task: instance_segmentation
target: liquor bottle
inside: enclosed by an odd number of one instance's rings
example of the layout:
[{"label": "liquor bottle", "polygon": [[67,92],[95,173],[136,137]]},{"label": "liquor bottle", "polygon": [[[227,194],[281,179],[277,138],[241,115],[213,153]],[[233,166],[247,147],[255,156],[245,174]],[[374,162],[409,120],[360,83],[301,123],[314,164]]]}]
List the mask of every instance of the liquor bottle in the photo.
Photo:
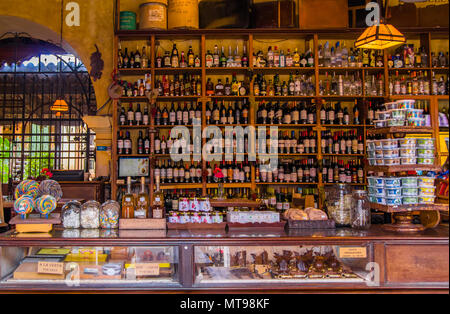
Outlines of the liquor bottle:
[{"label": "liquor bottle", "polygon": [[189,49],[187,55],[188,62],[187,63],[188,67],[195,67],[195,58],[192,48],[192,46],[189,46]]},{"label": "liquor bottle", "polygon": [[124,154],[124,142],[123,133],[124,132],[120,131],[117,140],[117,154],[120,154],[118,155]]},{"label": "liquor bottle", "polygon": [[127,123],[127,116],[125,112],[125,108],[123,107],[122,106],[121,111],[119,117],[119,125],[121,126],[125,126]]},{"label": "liquor bottle", "polygon": [[165,202],[164,201],[164,194],[160,189],[160,176],[156,177],[156,190],[153,195],[152,206],[152,218],[155,219],[160,219],[164,218],[164,211],[165,213],[164,206]]},{"label": "liquor bottle", "polygon": [[127,125],[129,126],[133,126],[135,121],[135,116],[133,110],[131,102],[129,108],[129,109],[127,113]]},{"label": "liquor bottle", "polygon": [[244,43],[243,50],[243,54],[241,60],[242,67],[247,67],[249,66],[249,62],[247,54],[247,45],[248,44]]},{"label": "liquor bottle", "polygon": [[122,219],[133,219],[134,217],[135,202],[135,198],[131,191],[131,177],[127,177],[127,193],[123,196],[122,201]]},{"label": "liquor bottle", "polygon": [[142,50],[141,61],[141,68],[145,69],[149,68],[149,59],[146,53],[146,47],[144,46]]},{"label": "liquor bottle", "polygon": [[146,219],[148,216],[149,203],[149,199],[148,195],[145,191],[145,177],[141,177],[141,189],[139,194],[136,200],[136,207],[134,211],[134,218],[139,219]]},{"label": "liquor bottle", "polygon": [[178,68],[180,66],[179,63],[179,58],[178,51],[176,45],[177,44],[173,44],[173,46],[171,58],[171,63],[170,63],[172,68]]},{"label": "liquor bottle", "polygon": [[126,134],[126,136],[124,140],[124,154],[128,155],[132,154],[132,143],[130,135],[130,132],[127,131]]},{"label": "liquor bottle", "polygon": [[139,136],[137,142],[137,153],[141,155],[142,154],[144,154],[144,141],[142,131],[139,131]]}]

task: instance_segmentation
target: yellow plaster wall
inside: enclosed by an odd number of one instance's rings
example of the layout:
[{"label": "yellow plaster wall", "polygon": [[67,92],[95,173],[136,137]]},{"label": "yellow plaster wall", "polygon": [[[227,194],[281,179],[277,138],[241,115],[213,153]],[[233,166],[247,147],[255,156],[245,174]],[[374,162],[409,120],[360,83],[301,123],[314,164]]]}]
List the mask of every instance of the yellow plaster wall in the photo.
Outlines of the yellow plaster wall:
[{"label": "yellow plaster wall", "polygon": [[[97,100],[97,106],[100,107],[108,99],[107,88],[111,81],[111,74],[113,67],[113,46],[114,32],[113,28],[114,10],[114,0],[64,0],[64,4],[71,2],[75,2],[79,4],[80,8],[80,26],[69,27],[64,22],[63,35],[63,39],[74,49],[85,65],[90,71],[90,56],[95,50],[95,43],[99,48],[105,64],[102,78],[96,82],[93,82]],[[61,19],[61,0],[0,0],[0,15],[20,17],[45,26],[56,33],[60,35]],[[69,11],[64,11],[64,18]]]}]

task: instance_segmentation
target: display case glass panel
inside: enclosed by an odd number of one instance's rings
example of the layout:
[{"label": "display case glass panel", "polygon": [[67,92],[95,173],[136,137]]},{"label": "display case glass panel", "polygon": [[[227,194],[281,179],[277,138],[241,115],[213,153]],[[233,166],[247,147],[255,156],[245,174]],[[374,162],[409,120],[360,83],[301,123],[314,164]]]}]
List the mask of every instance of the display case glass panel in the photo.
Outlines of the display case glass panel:
[{"label": "display case glass panel", "polygon": [[103,247],[69,246],[57,246],[55,247],[1,247],[2,257],[0,266],[1,278],[0,287],[19,286],[23,287],[34,286],[53,286],[73,288],[94,287],[100,286],[105,288],[112,287],[179,287],[178,246],[170,246],[129,247],[125,246]]},{"label": "display case glass panel", "polygon": [[364,283],[370,277],[367,269],[372,270],[368,264],[372,261],[370,245],[345,246],[327,245],[309,246],[305,245],[294,246],[195,246],[195,284],[241,284],[246,283],[250,284],[269,283],[281,284],[312,283]]}]

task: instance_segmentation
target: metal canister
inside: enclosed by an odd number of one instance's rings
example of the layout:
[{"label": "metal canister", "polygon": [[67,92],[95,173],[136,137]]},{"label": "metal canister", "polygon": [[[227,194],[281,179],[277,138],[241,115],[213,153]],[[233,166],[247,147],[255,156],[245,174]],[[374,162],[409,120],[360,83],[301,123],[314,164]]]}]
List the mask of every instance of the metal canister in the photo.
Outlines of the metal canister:
[{"label": "metal canister", "polygon": [[136,30],[136,13],[131,11],[123,11],[121,12],[120,13],[120,29],[123,30]]},{"label": "metal canister", "polygon": [[168,29],[199,29],[199,19],[198,0],[169,0],[168,11]]},{"label": "metal canister", "polygon": [[167,4],[168,6],[167,0],[155,0],[151,2],[144,3],[140,5],[140,18],[139,29],[144,30],[150,29],[154,29],[167,30]]}]

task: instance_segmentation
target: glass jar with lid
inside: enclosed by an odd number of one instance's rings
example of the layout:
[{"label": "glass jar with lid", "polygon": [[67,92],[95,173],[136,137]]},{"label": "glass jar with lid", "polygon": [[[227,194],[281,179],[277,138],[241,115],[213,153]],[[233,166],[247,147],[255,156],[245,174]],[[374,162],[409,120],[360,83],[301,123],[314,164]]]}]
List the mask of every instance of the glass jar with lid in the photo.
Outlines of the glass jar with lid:
[{"label": "glass jar with lid", "polygon": [[119,226],[119,219],[120,211],[121,207],[120,207],[119,203],[113,200],[110,200],[102,204],[100,212],[100,227],[103,229],[117,229]]},{"label": "glass jar with lid", "polygon": [[345,184],[337,184],[332,186],[327,186],[325,189],[325,195],[326,207],[329,215],[331,219],[335,221],[337,227],[350,227],[351,225],[352,195],[353,187]]},{"label": "glass jar with lid", "polygon": [[82,206],[80,202],[76,201],[69,201],[63,206],[61,210],[61,214],[63,226],[66,229],[76,229],[80,228],[80,220],[81,208]]},{"label": "glass jar with lid", "polygon": [[82,205],[80,218],[81,222],[81,227],[85,229],[95,229],[99,228],[100,224],[100,223],[99,219],[101,206],[99,202],[95,201],[88,201]]},{"label": "glass jar with lid", "polygon": [[370,228],[371,224],[371,218],[370,207],[367,192],[364,190],[355,190],[353,193],[352,209],[351,214],[351,222],[352,228],[356,229],[365,230]]}]

